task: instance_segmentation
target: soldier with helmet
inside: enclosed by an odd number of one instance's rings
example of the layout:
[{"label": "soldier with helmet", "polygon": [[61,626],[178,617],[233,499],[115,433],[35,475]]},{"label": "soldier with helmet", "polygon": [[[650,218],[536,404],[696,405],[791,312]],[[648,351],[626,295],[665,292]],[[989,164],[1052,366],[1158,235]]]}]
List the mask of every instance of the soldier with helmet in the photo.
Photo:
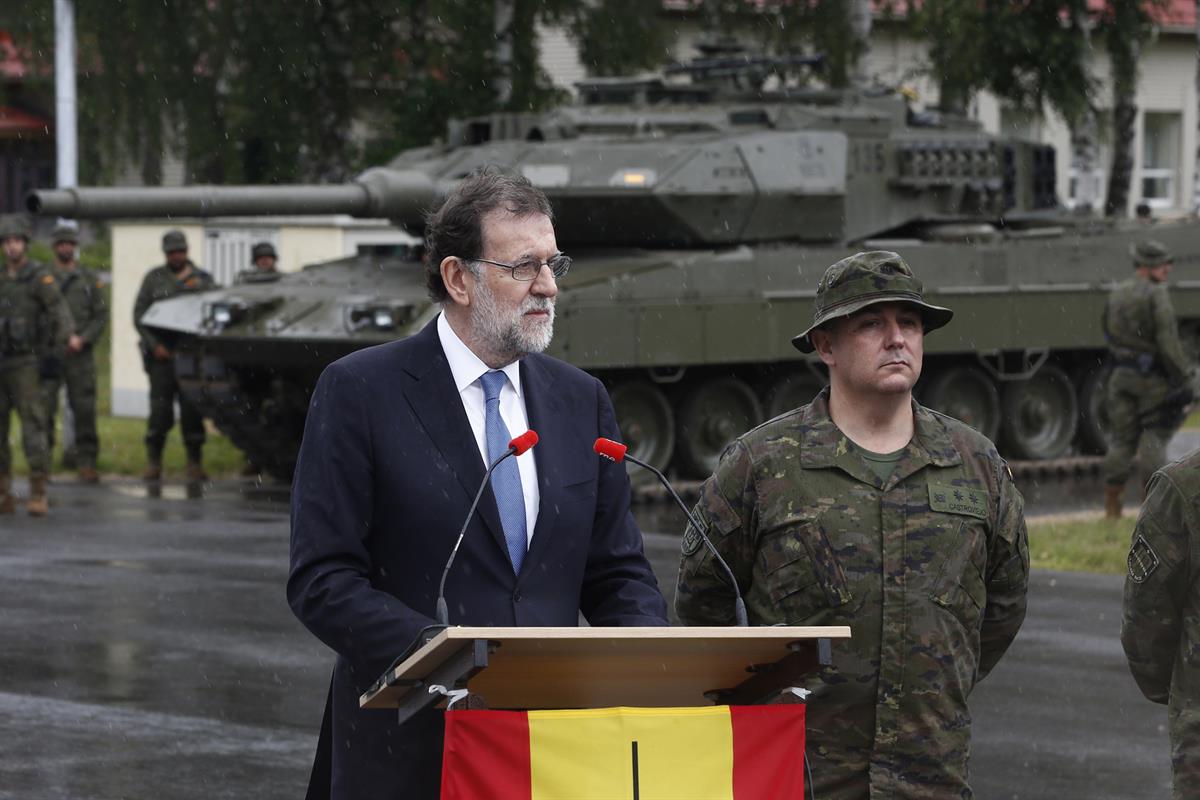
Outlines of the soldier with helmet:
[{"label": "soldier with helmet", "polygon": [[96,429],[96,370],[93,348],[107,326],[108,310],[102,291],[103,283],[93,271],[79,264],[77,259],[78,233],[74,226],[60,225],[53,230],[52,243],[55,259],[53,274],[71,312],[75,327],[63,349],[47,357],[56,362],[56,369],[42,371],[42,391],[48,425],[48,450],[53,453],[55,420],[60,389],[64,381],[75,427],[75,456],[79,478],[84,483],[97,483],[100,479],[97,471],[98,441]]},{"label": "soldier with helmet", "polygon": [[30,474],[30,495],[25,509],[31,516],[45,516],[49,509],[47,486],[50,461],[47,445],[47,420],[39,386],[39,356],[45,347],[65,347],[73,326],[70,312],[52,274],[43,265],[30,261],[27,250],[32,235],[27,220],[18,215],[4,215],[0,220],[0,247],[3,251],[4,269],[0,271],[0,514],[14,513],[16,505],[11,478],[11,456],[8,445],[10,412],[16,410],[22,424],[22,444]]},{"label": "soldier with helmet", "polygon": [[[898,253],[874,250],[832,264],[818,285],[814,324],[791,341],[802,353],[816,352],[829,369],[830,383],[810,404],[766,422],[730,443],[703,489],[694,515],[732,570],[752,625],[849,625],[854,635],[809,682],[815,696],[807,717],[815,795],[833,800],[868,797],[917,797],[946,800],[969,797],[970,716],[966,701],[975,684],[994,668],[1018,632],[1025,614],[1029,559],[1022,498],[993,444],[966,424],[918,405],[911,392],[922,371],[924,335],[950,322],[952,311],[925,302],[922,285]],[[688,625],[727,625],[733,620],[734,588],[691,526],[684,534],[675,608]]]},{"label": "soldier with helmet", "polygon": [[134,305],[134,322],[140,336],[140,346],[150,385],[150,413],[145,440],[148,463],[142,477],[155,482],[162,478],[162,456],[166,438],[174,423],[174,405],[177,400],[180,408],[180,425],[187,456],[187,477],[190,482],[206,479],[202,463],[202,450],[205,439],[203,420],[199,412],[179,390],[174,363],[173,341],[141,324],[142,317],[153,303],[184,293],[205,291],[216,287],[211,275],[194,264],[188,257],[188,245],[184,232],[170,229],[163,236],[161,245],[167,262],[150,270],[143,280]]},{"label": "soldier with helmet", "polygon": [[252,247],[251,254],[252,269],[239,272],[236,278],[236,283],[256,282],[273,280],[278,277],[277,264],[277,254],[273,245],[268,242],[259,242]]},{"label": "soldier with helmet", "polygon": [[1189,382],[1191,368],[1181,345],[1166,282],[1174,260],[1169,248],[1156,240],[1139,240],[1132,251],[1135,274],[1113,288],[1107,300],[1102,322],[1112,365],[1106,395],[1109,424],[1109,447],[1103,468],[1105,483],[1105,513],[1110,520],[1121,517],[1123,488],[1132,473],[1140,445],[1142,474],[1149,476],[1165,463],[1167,442],[1182,420],[1181,410],[1191,401]]}]

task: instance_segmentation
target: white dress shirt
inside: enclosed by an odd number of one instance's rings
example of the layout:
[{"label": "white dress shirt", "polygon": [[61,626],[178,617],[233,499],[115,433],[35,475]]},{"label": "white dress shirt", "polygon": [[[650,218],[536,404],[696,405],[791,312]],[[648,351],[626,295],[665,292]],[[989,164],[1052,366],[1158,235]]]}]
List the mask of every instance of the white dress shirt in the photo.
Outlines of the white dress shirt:
[{"label": "white dress shirt", "polygon": [[[491,369],[464,344],[448,323],[444,313],[440,313],[437,322],[437,332],[485,468],[490,462],[487,456],[485,429],[485,398],[480,377]],[[499,410],[511,436],[515,437],[529,429],[528,417],[521,385],[519,362],[514,362],[500,369],[508,379],[500,391]],[[532,449],[515,458],[518,465],[525,505],[527,541],[532,538],[537,520],[540,499],[535,458]]]}]

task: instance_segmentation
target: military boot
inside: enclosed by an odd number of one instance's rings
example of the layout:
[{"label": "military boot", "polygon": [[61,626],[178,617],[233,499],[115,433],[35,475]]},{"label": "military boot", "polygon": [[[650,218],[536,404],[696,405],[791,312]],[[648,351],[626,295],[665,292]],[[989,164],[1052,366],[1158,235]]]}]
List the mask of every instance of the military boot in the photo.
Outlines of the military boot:
[{"label": "military boot", "polygon": [[200,447],[190,445],[187,449],[187,456],[186,477],[188,482],[199,482],[207,480],[208,476],[204,470],[202,464],[202,451]]},{"label": "military boot", "polygon": [[87,484],[98,484],[100,479],[98,473],[94,466],[83,466],[79,468],[78,475],[80,482]]},{"label": "military boot", "polygon": [[9,474],[5,473],[0,473],[0,514],[11,514],[15,513],[16,499],[11,490],[11,479]]},{"label": "military boot", "polygon": [[45,473],[33,473],[30,478],[30,496],[26,508],[29,515],[39,517],[48,515],[49,506],[46,487],[47,483],[47,477]]},{"label": "military boot", "polygon": [[147,463],[142,476],[145,481],[159,481],[162,477],[162,456],[161,451],[156,451],[147,449]]},{"label": "military boot", "polygon": [[1122,486],[1109,484],[1105,486],[1105,518],[1112,520],[1120,519],[1122,515]]}]

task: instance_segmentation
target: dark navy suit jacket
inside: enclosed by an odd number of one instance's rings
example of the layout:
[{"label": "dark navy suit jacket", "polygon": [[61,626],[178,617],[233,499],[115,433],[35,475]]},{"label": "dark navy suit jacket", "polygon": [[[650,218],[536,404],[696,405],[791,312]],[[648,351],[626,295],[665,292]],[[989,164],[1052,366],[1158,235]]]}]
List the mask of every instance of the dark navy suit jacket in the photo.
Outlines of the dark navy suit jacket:
[{"label": "dark navy suit jacket", "polygon": [[[433,619],[441,572],[485,469],[433,322],[411,338],[361,350],[330,365],[322,374],[311,401],[292,491],[291,568],[287,589],[290,606],[306,627],[337,653],[331,692],[332,798],[437,798],[441,770],[442,711],[432,711],[399,726],[392,711],[360,711],[357,699]],[[592,626],[666,625],[667,609],[643,550],[641,534],[631,515],[629,483],[623,466],[599,459],[591,449],[596,436],[619,438],[611,402],[601,383],[579,369],[541,354],[521,359],[521,381],[529,422],[542,439],[535,449],[541,507],[520,576],[513,575],[492,490],[486,491],[456,558],[446,588],[451,624],[486,626],[574,626],[580,610]]]}]

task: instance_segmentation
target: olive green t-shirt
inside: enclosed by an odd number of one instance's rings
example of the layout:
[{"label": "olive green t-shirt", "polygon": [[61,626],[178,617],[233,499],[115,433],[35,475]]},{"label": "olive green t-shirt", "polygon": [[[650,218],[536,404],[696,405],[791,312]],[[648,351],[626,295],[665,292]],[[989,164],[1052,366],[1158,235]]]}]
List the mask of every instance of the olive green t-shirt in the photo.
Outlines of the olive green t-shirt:
[{"label": "olive green t-shirt", "polygon": [[886,483],[893,472],[896,464],[905,452],[908,445],[890,453],[882,454],[873,452],[852,443],[855,448],[859,451],[870,468],[879,478],[882,483]]}]

